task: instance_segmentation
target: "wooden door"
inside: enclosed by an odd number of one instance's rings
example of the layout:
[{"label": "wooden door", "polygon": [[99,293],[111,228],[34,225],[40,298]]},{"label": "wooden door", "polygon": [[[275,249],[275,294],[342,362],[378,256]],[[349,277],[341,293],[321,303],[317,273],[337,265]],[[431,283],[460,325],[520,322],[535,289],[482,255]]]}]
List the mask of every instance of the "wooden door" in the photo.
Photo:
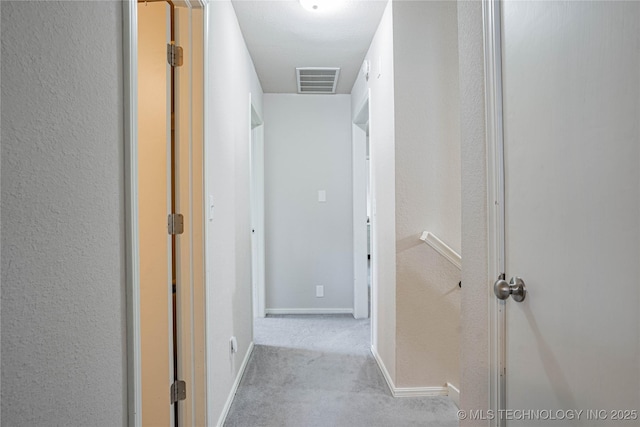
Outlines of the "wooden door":
[{"label": "wooden door", "polygon": [[173,360],[172,279],[171,240],[167,230],[167,216],[170,211],[170,143],[171,139],[170,120],[170,68],[167,61],[166,46],[170,39],[170,10],[167,2],[150,2],[138,4],[138,190],[140,262],[140,336],[142,425],[160,427],[173,425],[173,414],[169,390],[174,377]]}]

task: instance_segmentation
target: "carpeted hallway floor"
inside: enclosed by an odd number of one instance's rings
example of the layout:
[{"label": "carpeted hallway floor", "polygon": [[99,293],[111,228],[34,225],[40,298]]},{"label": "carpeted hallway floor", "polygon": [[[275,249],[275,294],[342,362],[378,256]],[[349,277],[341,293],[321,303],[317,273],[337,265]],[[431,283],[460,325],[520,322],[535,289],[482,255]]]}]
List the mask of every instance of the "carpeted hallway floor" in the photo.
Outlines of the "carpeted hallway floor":
[{"label": "carpeted hallway floor", "polygon": [[393,398],[370,351],[370,332],[368,320],[356,320],[350,315],[326,316],[273,316],[257,320],[255,324],[254,350],[225,423],[225,427],[393,427],[414,426],[457,427],[456,406],[446,397],[414,398]]}]

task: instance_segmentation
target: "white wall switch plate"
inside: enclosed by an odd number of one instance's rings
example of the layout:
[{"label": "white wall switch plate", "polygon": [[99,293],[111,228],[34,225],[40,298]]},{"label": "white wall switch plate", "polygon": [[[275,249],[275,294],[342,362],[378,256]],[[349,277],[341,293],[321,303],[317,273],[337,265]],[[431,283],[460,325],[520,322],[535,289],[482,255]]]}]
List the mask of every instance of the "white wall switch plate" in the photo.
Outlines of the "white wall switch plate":
[{"label": "white wall switch plate", "polygon": [[235,336],[232,336],[230,340],[230,351],[232,354],[237,352],[238,351],[238,347],[237,340]]},{"label": "white wall switch plate", "polygon": [[324,286],[322,285],[317,285],[316,288],[316,297],[324,297]]},{"label": "white wall switch plate", "polygon": [[318,202],[326,202],[326,190],[319,190],[318,193]]}]

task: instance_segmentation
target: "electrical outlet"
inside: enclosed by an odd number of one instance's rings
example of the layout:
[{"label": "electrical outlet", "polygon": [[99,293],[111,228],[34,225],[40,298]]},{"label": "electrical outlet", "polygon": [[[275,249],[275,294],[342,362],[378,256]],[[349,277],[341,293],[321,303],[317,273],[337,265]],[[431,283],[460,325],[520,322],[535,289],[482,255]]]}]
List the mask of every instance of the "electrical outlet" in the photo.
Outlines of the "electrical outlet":
[{"label": "electrical outlet", "polygon": [[324,286],[322,285],[317,285],[316,288],[316,297],[324,297]]},{"label": "electrical outlet", "polygon": [[230,340],[230,350],[231,354],[237,353],[238,349],[237,340],[235,336],[232,336]]}]

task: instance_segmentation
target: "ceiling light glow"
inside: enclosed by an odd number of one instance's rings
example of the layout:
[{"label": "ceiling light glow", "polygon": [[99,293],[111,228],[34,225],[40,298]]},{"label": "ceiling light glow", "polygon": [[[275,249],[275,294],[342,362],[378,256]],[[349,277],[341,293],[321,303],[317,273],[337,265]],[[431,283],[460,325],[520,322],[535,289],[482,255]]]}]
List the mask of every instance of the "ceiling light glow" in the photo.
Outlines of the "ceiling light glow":
[{"label": "ceiling light glow", "polygon": [[314,12],[327,12],[334,11],[338,9],[342,6],[343,0],[299,0],[301,5],[307,10]]}]

